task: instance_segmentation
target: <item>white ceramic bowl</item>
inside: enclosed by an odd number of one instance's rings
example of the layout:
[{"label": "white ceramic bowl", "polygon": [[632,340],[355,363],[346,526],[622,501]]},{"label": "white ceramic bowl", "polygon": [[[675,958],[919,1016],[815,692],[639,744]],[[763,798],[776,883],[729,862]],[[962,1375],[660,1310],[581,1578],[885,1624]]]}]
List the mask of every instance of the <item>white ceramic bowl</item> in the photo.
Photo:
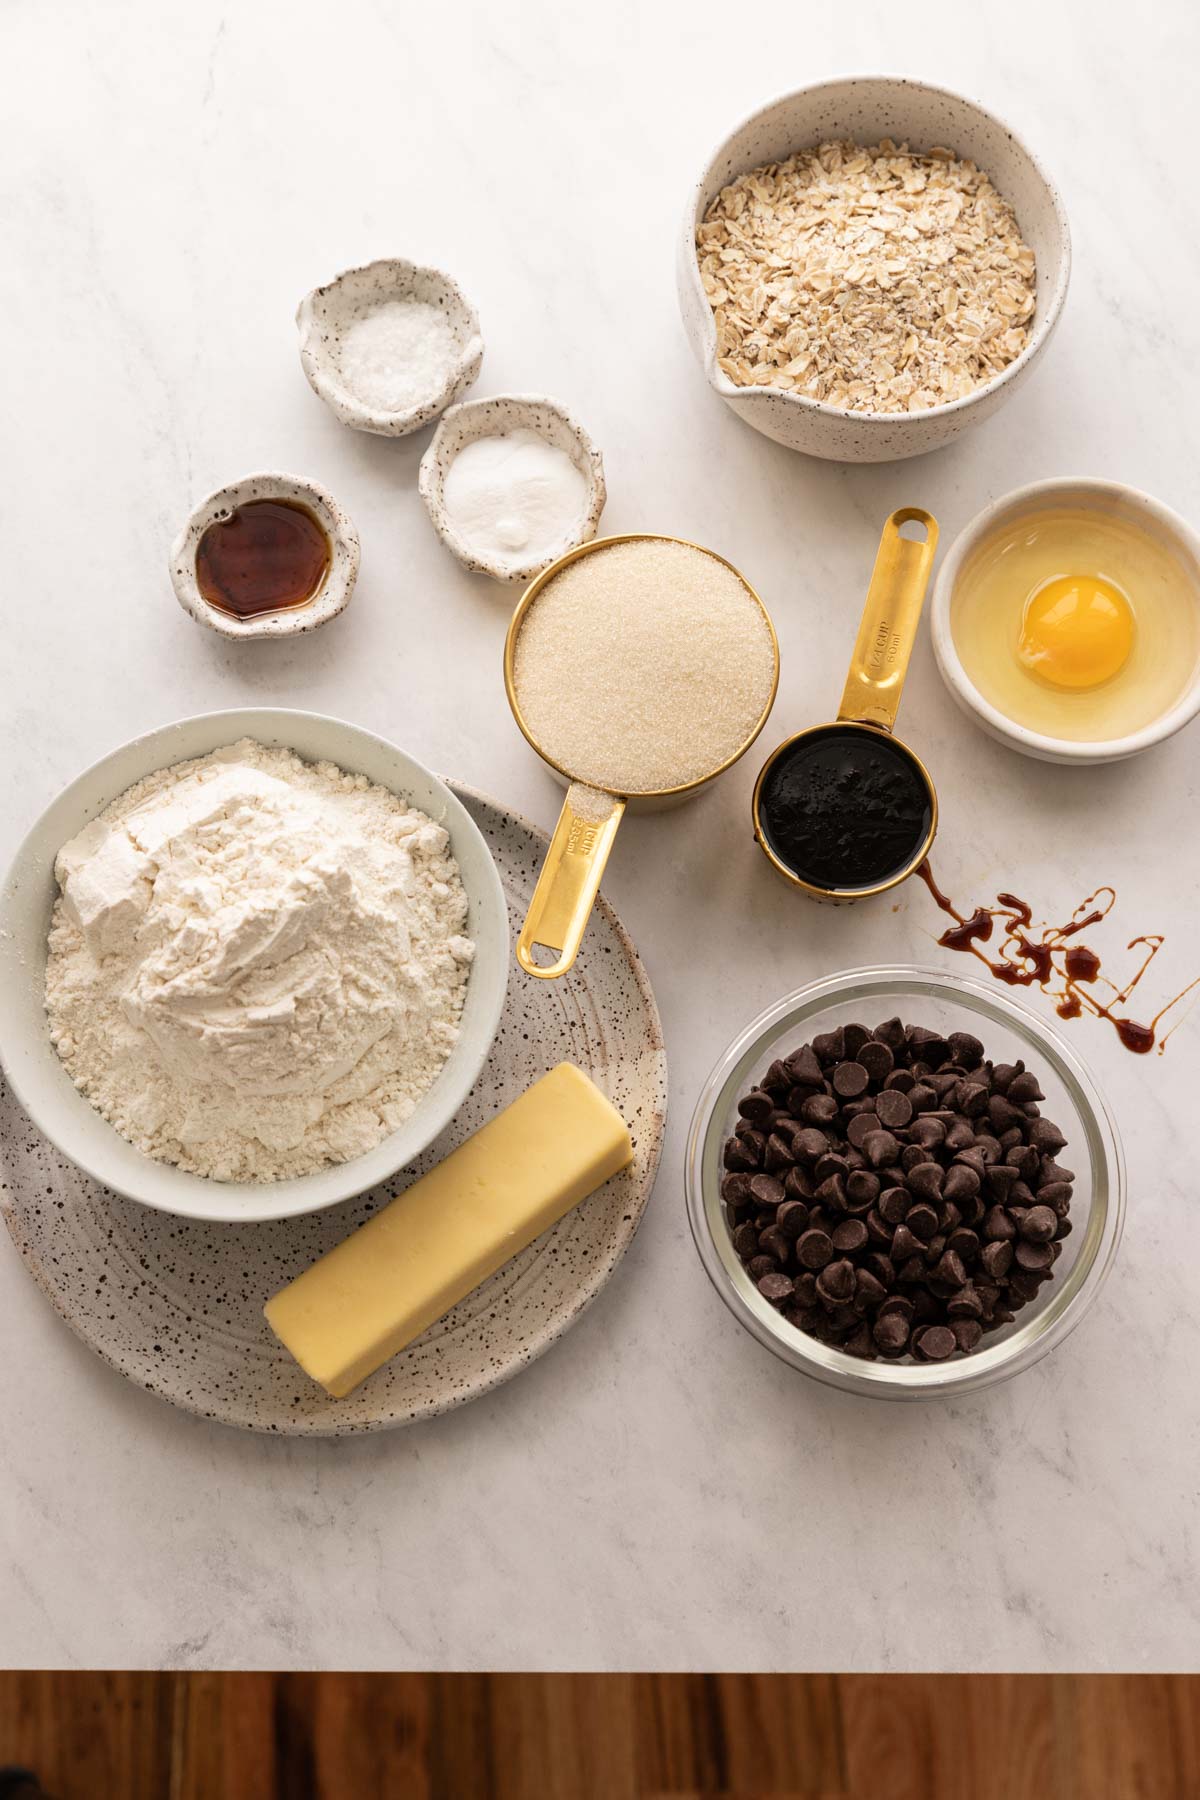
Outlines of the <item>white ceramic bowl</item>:
[{"label": "white ceramic bowl", "polygon": [[[969,99],[931,84],[899,76],[850,76],[811,85],[772,101],[735,128],[719,147],[696,184],[685,213],[678,248],[678,288],[685,329],[710,386],[745,421],[774,440],[816,457],[849,462],[892,461],[937,449],[992,414],[1026,378],[1058,322],[1067,291],[1070,269],[1070,235],[1063,203],[1049,176],[1011,127]],[[712,198],[729,182],[748,170],[830,140],[847,139],[870,146],[886,136],[922,151],[941,144],[976,162],[1014,208],[1024,239],[1036,253],[1036,308],[1026,349],[1004,371],[963,399],[911,414],[853,412],[783,390],[735,386],[716,365],[716,324],[701,282],[694,235]]]},{"label": "white ceramic bowl", "polygon": [[[171,547],[170,575],[178,602],[193,619],[232,640],[272,639],[303,634],[315,630],[343,611],[352,596],[360,561],[360,542],[353,523],[331,494],[310,480],[277,472],[257,472],[213,492],[198,504]],[[331,543],[331,561],[326,577],[312,601],[296,608],[241,618],[211,605],[201,594],[196,575],[196,552],[203,534],[213,522],[227,518],[240,506],[260,500],[282,500],[303,506],[317,518]]]},{"label": "white ceramic bowl", "polygon": [[[545,396],[508,394],[464,402],[445,413],[419,466],[419,491],[431,520],[442,542],[466,568],[509,585],[524,585],[561,556],[594,538],[607,496],[601,455],[580,423],[558,402]],[[498,563],[480,554],[456,532],[445,511],[444,484],[447,472],[462,449],[481,438],[515,431],[531,430],[571,457],[587,484],[585,510],[577,529],[566,534],[536,559],[523,563]]]},{"label": "white ceramic bowl", "polygon": [[1010,719],[982,696],[967,675],[955,646],[951,625],[954,591],[965,562],[979,543],[1010,520],[1066,505],[1090,507],[1111,516],[1121,517],[1154,536],[1172,552],[1190,575],[1194,606],[1200,623],[1200,535],[1172,510],[1142,492],[1119,483],[1085,478],[1060,478],[1034,483],[1008,494],[981,512],[958,536],[942,564],[935,583],[931,609],[931,633],[936,659],[944,681],[961,709],[995,739],[1037,759],[1067,764],[1091,765],[1122,760],[1165,740],[1188,724],[1200,711],[1200,659],[1193,667],[1180,698],[1157,719],[1139,731],[1120,738],[1079,742],[1040,734]]},{"label": "white ceramic bowl", "polygon": [[[478,316],[457,283],[443,271],[397,258],[380,260],[342,272],[327,283],[311,291],[300,304],[296,315],[302,366],[312,388],[344,424],[372,434],[400,437],[422,429],[460,397],[478,376],[484,349]],[[382,411],[362,402],[344,385],[339,362],[341,341],[350,327],[386,302],[412,299],[443,310],[457,344],[457,355],[444,381],[419,401],[403,411]]]},{"label": "white ceramic bowl", "polygon": [[[499,1022],[510,960],[506,900],[487,844],[465,809],[444,783],[398,747],[354,725],[318,714],[267,708],[217,712],[178,721],[133,740],[89,768],[65,789],[38,819],[18,851],[0,894],[0,1044],[6,1078],[34,1123],[65,1155],[105,1187],[164,1212],[211,1221],[251,1222],[294,1216],[337,1204],[384,1181],[419,1155],[453,1118],[473,1086],[490,1050]],[[128,1143],[78,1092],[50,1042],[44,1009],[46,938],[57,889],[53,866],[58,849],[131,784],[159,769],[206,753],[244,737],[290,748],[309,761],[328,760],[395,791],[447,827],[469,901],[467,931],[477,944],[458,1040],[433,1086],[404,1125],[363,1156],[315,1174],[268,1184],[217,1182],[151,1159]]]}]

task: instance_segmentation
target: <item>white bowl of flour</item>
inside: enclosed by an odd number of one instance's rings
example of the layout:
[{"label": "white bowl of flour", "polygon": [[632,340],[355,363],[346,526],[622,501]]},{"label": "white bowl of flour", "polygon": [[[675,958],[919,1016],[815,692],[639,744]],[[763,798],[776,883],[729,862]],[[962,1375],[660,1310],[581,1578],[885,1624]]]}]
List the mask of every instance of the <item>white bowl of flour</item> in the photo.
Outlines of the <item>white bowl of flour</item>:
[{"label": "white bowl of flour", "polygon": [[446,785],[394,745],[344,721],[285,709],[244,709],[189,718],[136,739],[87,770],[44,812],[19,850],[0,897],[0,1044],[7,1078],[36,1125],[73,1161],[105,1186],[179,1216],[241,1222],[289,1217],[339,1203],[384,1180],[418,1156],[452,1120],[479,1075],[500,1021],[510,952],[506,900],[482,834]]}]

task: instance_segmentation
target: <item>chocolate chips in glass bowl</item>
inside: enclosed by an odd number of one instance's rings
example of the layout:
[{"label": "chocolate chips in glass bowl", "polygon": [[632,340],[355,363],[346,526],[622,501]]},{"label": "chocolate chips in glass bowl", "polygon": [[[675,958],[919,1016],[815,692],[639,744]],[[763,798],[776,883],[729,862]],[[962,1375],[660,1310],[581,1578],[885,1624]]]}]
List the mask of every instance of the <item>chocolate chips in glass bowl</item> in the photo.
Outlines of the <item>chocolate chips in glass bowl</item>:
[{"label": "chocolate chips in glass bowl", "polygon": [[1055,1160],[1067,1143],[1060,1129],[1040,1114],[1041,1087],[1024,1065],[985,1061],[983,1045],[968,1032],[942,1033],[893,1018],[872,1030],[853,1023],[822,1034],[768,1068],[760,1084],[740,1098],[738,1125],[724,1147],[722,1193],[735,1250],[762,1295],[798,1330],[863,1359],[937,1361],[978,1348],[987,1333],[1011,1322],[1050,1278],[1069,1231],[1073,1173]]}]

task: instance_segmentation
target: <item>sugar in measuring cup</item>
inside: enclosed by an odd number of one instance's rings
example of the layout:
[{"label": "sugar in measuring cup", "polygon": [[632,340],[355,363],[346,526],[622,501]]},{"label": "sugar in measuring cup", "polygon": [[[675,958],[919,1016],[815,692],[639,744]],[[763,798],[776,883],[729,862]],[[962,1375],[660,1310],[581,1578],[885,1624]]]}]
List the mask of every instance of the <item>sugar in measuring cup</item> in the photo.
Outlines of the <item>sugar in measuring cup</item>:
[{"label": "sugar in measuring cup", "polygon": [[684,540],[643,533],[594,540],[566,554],[533,581],[513,616],[505,645],[505,688],[516,722],[530,745],[569,788],[517,945],[516,958],[526,974],[545,979],[559,977],[573,964],[620,821],[626,811],[649,812],[677,804],[695,795],[746,753],[767,720],[778,684],[778,646],[771,620],[756,592],[724,557]]},{"label": "sugar in measuring cup", "polygon": [[937,829],[937,800],[933,782],[921,759],[892,733],[937,544],[937,522],[923,509],[902,508],[891,515],[885,524],[837,719],[793,734],[772,753],[758,775],[752,802],[755,839],[774,867],[792,885],[820,901],[849,902],[885,892],[913,874],[927,855]]}]

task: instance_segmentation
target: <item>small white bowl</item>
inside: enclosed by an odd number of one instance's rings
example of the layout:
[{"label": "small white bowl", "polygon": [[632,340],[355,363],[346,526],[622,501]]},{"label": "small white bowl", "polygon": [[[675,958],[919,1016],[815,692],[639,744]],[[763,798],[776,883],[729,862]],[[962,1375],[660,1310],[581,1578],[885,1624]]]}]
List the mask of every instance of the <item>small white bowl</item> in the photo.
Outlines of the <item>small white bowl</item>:
[{"label": "small white bowl", "polygon": [[[466,568],[508,585],[525,585],[558,558],[594,538],[606,500],[606,487],[601,454],[576,418],[558,402],[545,396],[510,394],[463,402],[446,413],[420,463],[419,490],[434,527],[444,544]],[[456,533],[447,516],[444,501],[444,478],[463,447],[482,438],[501,435],[520,429],[532,430],[570,456],[587,483],[587,507],[578,529],[565,535],[535,560],[518,565],[488,560]]]},{"label": "small white bowl", "polygon": [[[362,431],[393,437],[405,436],[426,426],[462,395],[478,376],[484,349],[478,316],[456,282],[446,272],[398,258],[380,260],[342,272],[328,283],[309,292],[296,312],[302,366],[312,388],[343,423]],[[341,343],[349,328],[385,303],[400,300],[418,301],[443,309],[459,351],[446,379],[422,401],[403,411],[390,412],[373,408],[357,398],[345,385],[340,368]]]},{"label": "small white bowl", "polygon": [[1191,573],[1194,605],[1200,619],[1200,535],[1171,509],[1144,493],[1123,484],[1088,478],[1056,478],[1027,485],[997,500],[970,522],[955,540],[936,577],[930,613],[933,647],[941,675],[959,707],[992,737],[1035,759],[1065,764],[1092,765],[1123,760],[1165,740],[1188,724],[1200,711],[1200,660],[1192,671],[1186,691],[1172,707],[1140,731],[1115,739],[1077,742],[1041,734],[1015,722],[984,698],[968,677],[956,650],[951,625],[953,595],[965,561],[981,541],[1010,519],[1065,505],[1085,506],[1127,519],[1131,524],[1160,538]]},{"label": "small white bowl", "polygon": [[[369,1190],[415,1159],[453,1119],[479,1076],[498,1029],[507,981],[510,941],[506,899],[488,845],[467,811],[444,783],[397,746],[341,719],[268,707],[217,712],[181,720],[135,739],[87,769],[50,804],[19,847],[0,894],[0,1007],[3,1067],[12,1089],[34,1123],[61,1152],[101,1184],[148,1206],[183,1217],[238,1223],[286,1218],[324,1209]],[[215,1181],[152,1159],[125,1140],[77,1090],[50,1041],[44,1003],[47,934],[57,891],[53,865],[59,848],[128,787],[156,770],[208,753],[245,737],[290,748],[307,761],[327,760],[394,791],[446,827],[469,901],[466,931],[477,945],[457,1041],[436,1080],[406,1122],[363,1156],[310,1175],[266,1184]]]},{"label": "small white bowl", "polygon": [[[778,442],[816,457],[849,462],[893,461],[937,449],[994,412],[1024,380],[1053,333],[1066,298],[1071,260],[1069,228],[1063,204],[1053,182],[1013,129],[973,101],[935,85],[899,76],[839,77],[789,93],[767,104],[732,131],[710,160],[687,205],[678,247],[678,291],[685,329],[711,388],[746,422]],[[713,197],[746,171],[833,139],[873,145],[887,136],[920,152],[941,144],[978,164],[1013,207],[1023,236],[1036,255],[1036,307],[1026,348],[1006,369],[963,399],[911,413],[876,413],[848,410],[780,389],[737,386],[717,366],[715,320],[701,280],[695,245],[695,233]]]},{"label": "small white bowl", "polygon": [[[276,472],[258,472],[211,493],[199,503],[171,548],[170,575],[178,602],[191,617],[227,638],[244,640],[287,637],[313,631],[340,613],[351,599],[360,563],[360,540],[352,522],[330,493],[307,479]],[[283,500],[306,507],[317,519],[330,539],[332,563],[315,598],[303,606],[242,618],[210,605],[200,592],[196,575],[196,552],[201,538],[211,523],[228,518],[238,507],[255,500]]]}]

